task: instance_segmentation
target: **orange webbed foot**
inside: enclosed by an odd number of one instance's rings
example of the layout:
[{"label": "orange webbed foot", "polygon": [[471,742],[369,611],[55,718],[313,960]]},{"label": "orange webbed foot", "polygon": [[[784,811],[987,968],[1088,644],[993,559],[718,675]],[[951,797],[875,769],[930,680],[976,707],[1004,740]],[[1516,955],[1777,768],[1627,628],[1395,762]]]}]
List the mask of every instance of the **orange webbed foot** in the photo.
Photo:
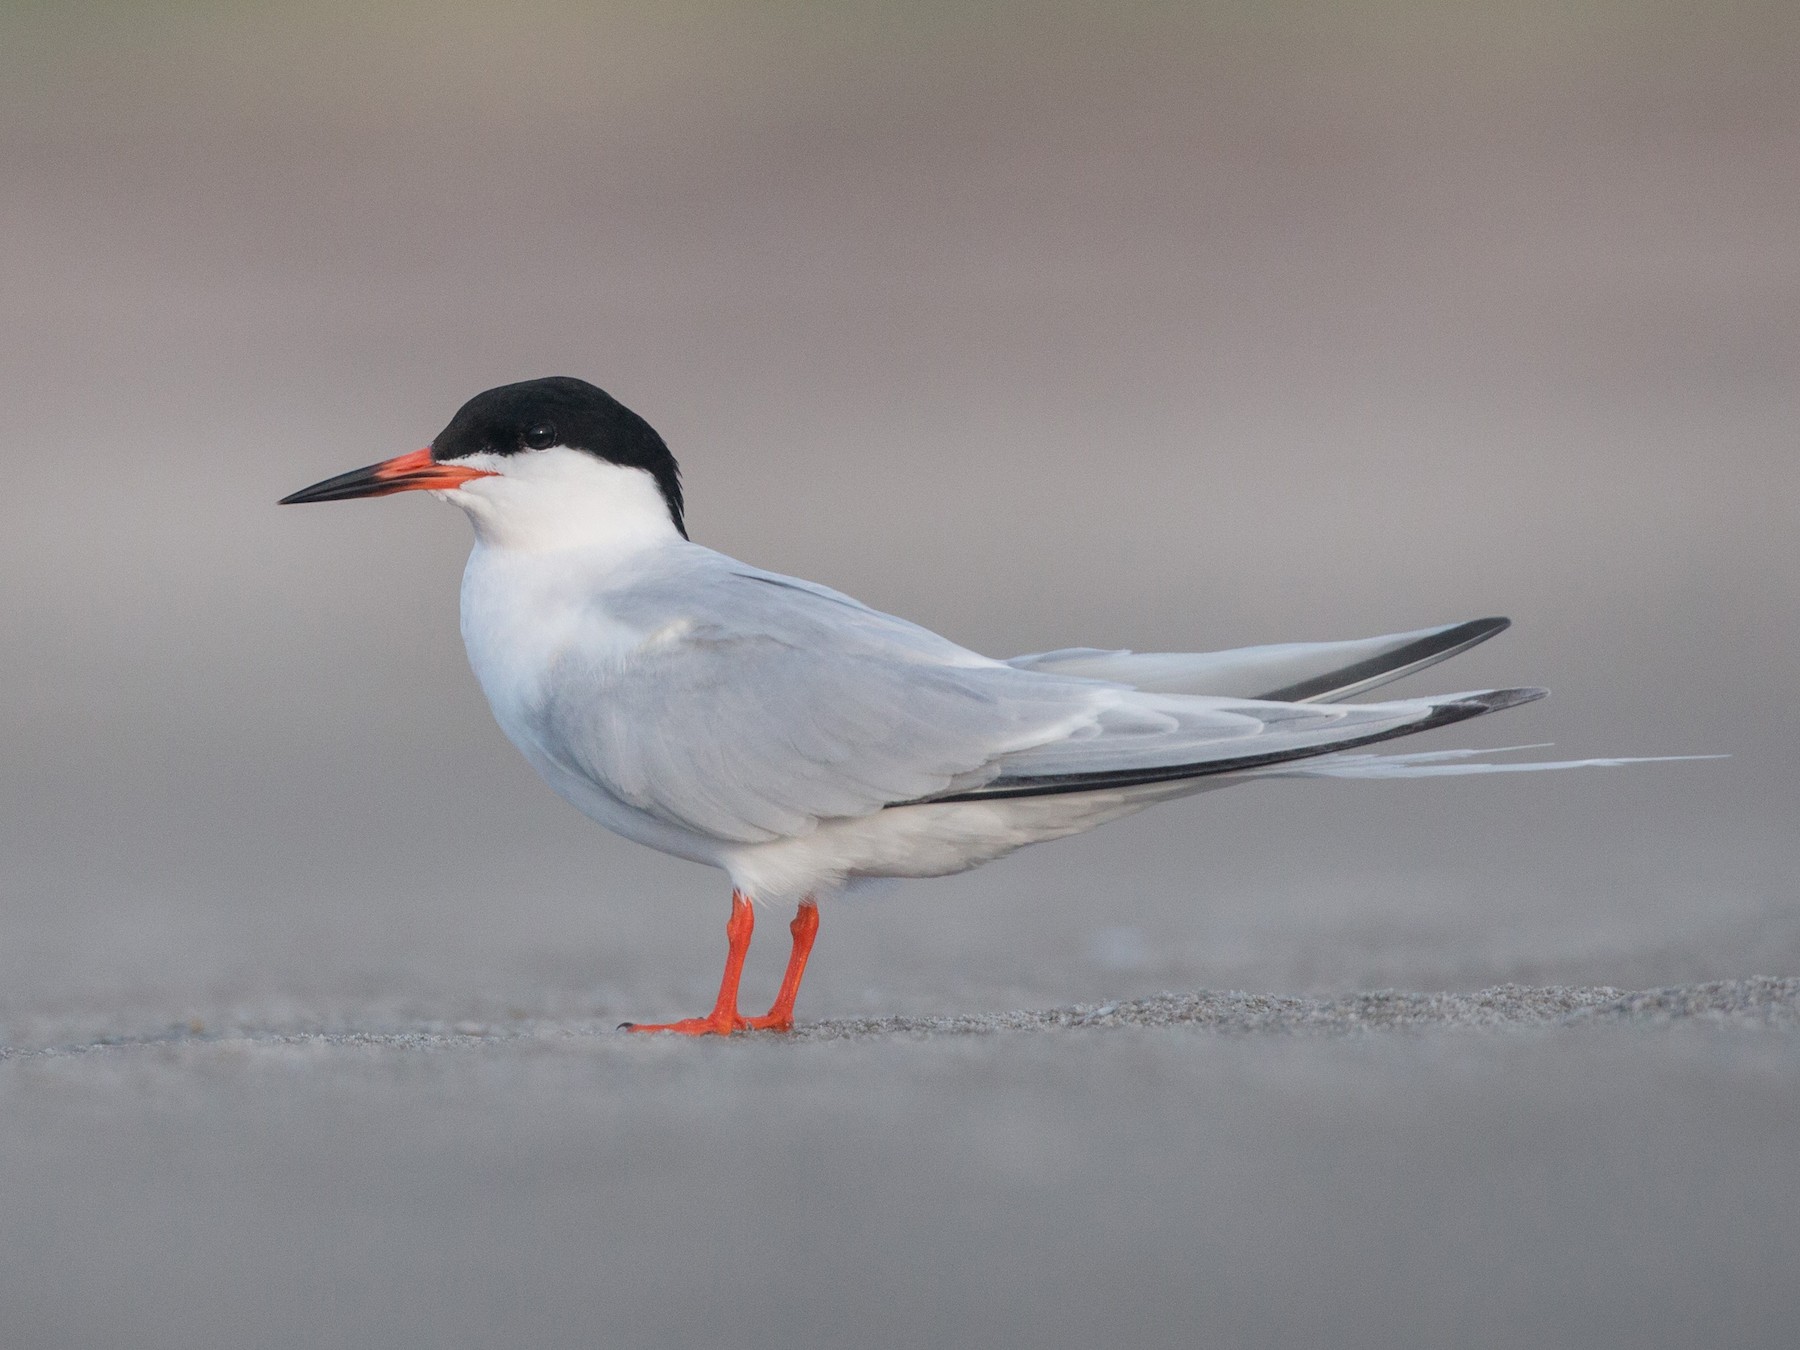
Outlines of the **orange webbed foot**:
[{"label": "orange webbed foot", "polygon": [[727,925],[728,953],[718,998],[711,1013],[705,1017],[691,1018],[664,1024],[622,1023],[619,1029],[634,1032],[667,1032],[687,1036],[728,1035],[748,1028],[747,1020],[737,1013],[738,989],[742,969],[753,935],[754,915],[751,903],[741,892],[733,891],[731,912]]},{"label": "orange webbed foot", "polygon": [[709,1016],[701,1018],[690,1018],[663,1024],[653,1024],[626,1022],[620,1024],[618,1030],[641,1033],[664,1032],[687,1036],[730,1035],[743,1030],[752,1029],[757,1019],[748,1019],[738,1016],[723,1018]]},{"label": "orange webbed foot", "polygon": [[727,925],[728,955],[717,1003],[710,1015],[661,1024],[621,1023],[618,1030],[630,1032],[665,1032],[687,1036],[730,1035],[744,1030],[790,1032],[794,1027],[793,1008],[818,927],[819,917],[816,905],[810,898],[802,902],[790,928],[794,944],[781,988],[767,1015],[745,1018],[737,1012],[738,985],[755,924],[751,904],[741,892],[734,892],[732,913]]}]

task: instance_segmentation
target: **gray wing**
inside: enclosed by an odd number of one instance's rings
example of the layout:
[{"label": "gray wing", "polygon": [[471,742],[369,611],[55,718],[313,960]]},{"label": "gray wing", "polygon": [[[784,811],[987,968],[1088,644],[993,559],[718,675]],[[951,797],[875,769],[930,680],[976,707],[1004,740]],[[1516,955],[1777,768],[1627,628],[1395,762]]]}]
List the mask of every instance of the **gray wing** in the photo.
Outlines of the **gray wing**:
[{"label": "gray wing", "polygon": [[[686,568],[595,601],[602,609],[565,650],[531,718],[532,735],[545,753],[622,802],[672,824],[720,839],[759,842],[809,833],[821,819],[867,815],[891,803],[941,793],[956,783],[981,781],[983,767],[1012,751],[1054,742],[1087,727],[1115,694],[1103,683],[1020,672],[829,590],[700,555]],[[621,629],[640,638],[623,654],[616,647]]]},{"label": "gray wing", "polygon": [[[1119,684],[1023,670],[979,656],[926,630],[811,584],[763,573],[697,548],[686,567],[596,601],[605,608],[567,649],[532,723],[544,752],[615,798],[665,821],[719,839],[752,843],[807,834],[823,819],[863,816],[891,805],[982,794],[1041,779],[1173,768],[1197,763],[1304,754],[1397,733],[1427,720],[1433,707],[1422,702],[1326,707],[1147,694]],[[621,652],[620,631],[640,636]]]}]

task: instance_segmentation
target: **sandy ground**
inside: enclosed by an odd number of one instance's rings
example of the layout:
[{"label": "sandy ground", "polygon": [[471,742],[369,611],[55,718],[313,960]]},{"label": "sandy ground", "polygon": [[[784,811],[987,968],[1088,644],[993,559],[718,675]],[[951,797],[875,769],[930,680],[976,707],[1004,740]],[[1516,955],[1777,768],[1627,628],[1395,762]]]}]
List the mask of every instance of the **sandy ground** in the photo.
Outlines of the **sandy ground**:
[{"label": "sandy ground", "polygon": [[1793,1164],[1800,1096],[1800,980],[1725,981],[1649,991],[1506,986],[1466,995],[1382,992],[1326,999],[1195,993],[981,1017],[819,1020],[794,1035],[702,1043],[616,1033],[594,1018],[351,1028],[185,1027],[98,1043],[8,1048],[0,1068],[0,1123],[9,1156],[0,1191],[0,1305],[14,1346],[606,1346],[1787,1345],[1800,1312],[1800,1171]]},{"label": "sandy ground", "polygon": [[[1502,986],[1470,994],[1381,991],[1336,998],[1288,997],[1237,992],[1174,994],[1052,1009],[934,1017],[842,1018],[800,1022],[789,1035],[735,1038],[785,1043],[902,1037],[915,1038],[1126,1027],[1199,1028],[1218,1033],[1350,1033],[1379,1030],[1436,1030],[1558,1027],[1617,1022],[1658,1025],[1694,1020],[1706,1025],[1794,1028],[1800,1009],[1800,979],[1764,978],[1627,993],[1609,987],[1589,988]],[[428,1050],[491,1044],[557,1042],[627,1031],[630,1023],[609,1025],[603,1020],[556,1020],[516,1014],[500,1025],[469,1019],[405,1029],[365,1030],[242,1026],[211,1030],[198,1018],[157,1033],[104,1036],[92,1042],[41,1046],[0,1046],[0,1059],[54,1059],[93,1053],[214,1046],[235,1050],[302,1045]]]}]

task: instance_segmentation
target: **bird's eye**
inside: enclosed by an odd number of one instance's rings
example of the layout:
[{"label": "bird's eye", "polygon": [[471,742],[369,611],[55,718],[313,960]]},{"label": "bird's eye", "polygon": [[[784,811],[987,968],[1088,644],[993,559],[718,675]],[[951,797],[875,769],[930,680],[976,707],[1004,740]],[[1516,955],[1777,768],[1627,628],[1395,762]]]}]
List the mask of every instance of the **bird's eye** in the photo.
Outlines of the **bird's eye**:
[{"label": "bird's eye", "polygon": [[532,425],[523,435],[523,442],[526,447],[533,449],[543,449],[555,444],[557,434],[554,425],[547,423]]}]

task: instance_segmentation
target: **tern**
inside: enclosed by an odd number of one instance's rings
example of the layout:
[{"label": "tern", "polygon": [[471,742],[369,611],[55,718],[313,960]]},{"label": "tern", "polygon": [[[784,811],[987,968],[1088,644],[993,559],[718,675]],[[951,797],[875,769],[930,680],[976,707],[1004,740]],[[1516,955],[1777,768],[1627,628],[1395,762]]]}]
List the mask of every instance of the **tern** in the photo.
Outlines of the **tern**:
[{"label": "tern", "polygon": [[[793,1028],[794,1005],[819,925],[818,900],[864,878],[939,876],[961,872],[1035,843],[1066,837],[1170,799],[1270,776],[1385,778],[1623,763],[1617,760],[1496,764],[1469,762],[1473,750],[1394,755],[1359,753],[1360,748],[1542,698],[1541,688],[1492,689],[1394,701],[1343,702],[1463,652],[1508,627],[1506,618],[1480,619],[1358,641],[1286,644],[1210,653],[1144,653],[1077,648],[995,660],[824,586],[750,566],[688,539],[679,465],[655,429],[604,391],[578,378],[552,377],[495,387],[466,402],[429,447],[327,479],[282,499],[285,505],[425,491],[464,510],[476,535],[461,586],[461,627],[470,662],[502,731],[556,792],[596,822],[636,842],[726,871],[732,886],[726,968],[709,1015],[629,1029],[703,1035]],[[738,983],[754,925],[753,902],[797,904],[790,960],[773,1006],[760,1018],[738,1012]]]}]

